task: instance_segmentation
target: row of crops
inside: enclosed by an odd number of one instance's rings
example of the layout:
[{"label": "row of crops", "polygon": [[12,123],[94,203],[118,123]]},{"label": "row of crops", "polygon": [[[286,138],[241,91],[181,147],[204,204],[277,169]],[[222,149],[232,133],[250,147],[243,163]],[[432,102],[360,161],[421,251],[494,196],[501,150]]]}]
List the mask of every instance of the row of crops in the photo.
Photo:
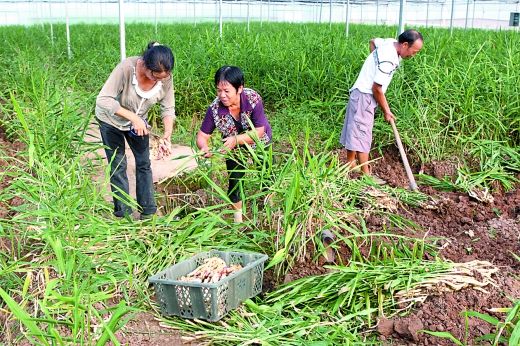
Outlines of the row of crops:
[{"label": "row of crops", "polygon": [[[223,324],[191,323],[178,319],[163,319],[165,323],[199,338],[221,343],[299,344],[325,340],[331,344],[377,342],[369,331],[380,314],[391,316],[399,311],[394,293],[449,270],[450,263],[423,260],[425,252],[435,257],[435,243],[393,235],[385,230],[378,234],[369,233],[363,220],[369,212],[389,219],[388,229],[414,227],[410,222],[381,207],[366,190],[367,186],[393,198],[397,203],[414,206],[426,201],[428,196],[396,188],[370,186],[370,181],[349,179],[349,171],[335,155],[349,90],[366,56],[370,37],[393,37],[396,28],[381,26],[353,26],[347,40],[343,26],[253,24],[249,33],[242,24],[228,24],[223,40],[212,25],[160,25],[158,38],[152,25],[136,24],[127,26],[127,54],[138,55],[149,40],[156,39],[172,47],[176,58],[175,75],[177,126],[172,142],[191,145],[206,108],[215,95],[212,79],[215,70],[226,63],[243,67],[247,85],[261,92],[274,133],[275,178],[269,191],[258,191],[269,172],[249,172],[248,222],[239,226],[230,224],[223,199],[225,182],[221,157],[182,178],[201,181],[213,198],[202,208],[171,204],[165,216],[144,223],[112,219],[107,187],[91,179],[100,170],[99,163],[84,158],[96,148],[84,142],[85,130],[92,119],[96,94],[119,59],[117,26],[73,26],[73,58],[68,59],[64,27],[55,26],[56,39],[52,45],[47,27],[3,27],[0,66],[0,124],[11,140],[24,142],[24,150],[6,158],[7,148],[0,148],[0,157],[10,165],[0,176],[11,184],[0,192],[0,200],[11,212],[0,221],[0,238],[6,250],[0,253],[0,310],[20,322],[21,334],[12,325],[2,333],[7,340],[28,339],[39,344],[118,344],[117,333],[136,311],[143,310],[160,315],[146,278],[177,261],[209,248],[249,250],[268,254],[270,272],[278,283],[300,261],[314,262],[323,250],[318,231],[330,228],[352,253],[351,264],[340,263],[330,275],[310,277],[279,287],[232,312]],[[447,189],[485,188],[497,183],[507,190],[513,188],[520,165],[520,36],[516,32],[455,31],[451,37],[445,29],[424,29],[425,48],[397,73],[387,93],[404,143],[413,161],[423,163],[457,157],[461,163],[456,180],[425,178],[428,183]],[[392,144],[392,131],[380,118],[375,126],[376,150]],[[7,206],[15,196],[23,202]],[[370,239],[368,252],[359,250]],[[272,203],[260,203],[270,193]]]}]

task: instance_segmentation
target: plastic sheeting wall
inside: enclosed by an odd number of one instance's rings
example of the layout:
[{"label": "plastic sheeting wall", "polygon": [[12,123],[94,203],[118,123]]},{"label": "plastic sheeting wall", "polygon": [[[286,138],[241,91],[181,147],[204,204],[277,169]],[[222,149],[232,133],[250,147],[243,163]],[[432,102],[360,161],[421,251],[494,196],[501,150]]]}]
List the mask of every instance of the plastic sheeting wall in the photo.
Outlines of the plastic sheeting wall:
[{"label": "plastic sheeting wall", "polygon": [[[322,3],[315,3],[252,1],[223,2],[223,21],[246,21],[249,13],[250,20],[261,22],[312,22],[316,23],[345,22],[346,14],[346,2],[334,2],[330,8],[329,2],[326,0]],[[218,21],[218,2],[200,1],[189,2],[153,1],[145,2],[125,2],[125,12],[126,22],[147,22],[152,23],[156,20],[161,23],[184,22]],[[453,25],[457,27],[466,27],[502,29],[509,28],[510,12],[519,12],[519,2],[480,2],[456,0]],[[0,1],[0,20],[3,25],[28,25],[53,22],[65,22],[65,1],[26,1],[14,2]],[[451,0],[442,2],[423,0],[421,3],[408,2],[405,11],[405,21],[408,25],[449,27],[451,15]],[[397,25],[399,20],[399,2],[373,1],[369,3],[350,3],[350,22],[355,23]],[[118,23],[118,3],[114,1],[82,2],[68,1],[70,23]]]}]

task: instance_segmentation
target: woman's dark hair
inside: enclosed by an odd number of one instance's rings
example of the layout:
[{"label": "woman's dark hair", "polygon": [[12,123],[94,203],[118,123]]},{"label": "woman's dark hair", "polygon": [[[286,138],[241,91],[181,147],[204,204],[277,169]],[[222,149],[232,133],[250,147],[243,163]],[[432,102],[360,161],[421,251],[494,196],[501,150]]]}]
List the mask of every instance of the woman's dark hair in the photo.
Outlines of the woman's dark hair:
[{"label": "woman's dark hair", "polygon": [[217,70],[215,77],[215,86],[217,87],[220,82],[225,81],[229,83],[238,91],[239,87],[244,85],[244,75],[242,71],[239,67],[233,66],[224,66]]},{"label": "woman's dark hair", "polygon": [[405,31],[399,35],[398,40],[399,43],[403,43],[407,42],[411,47],[417,39],[423,41],[423,37],[421,33],[413,29],[410,29]]},{"label": "woman's dark hair", "polygon": [[147,47],[143,53],[142,57],[145,65],[148,69],[154,72],[169,72],[173,70],[174,64],[174,57],[172,52],[170,48],[157,42],[153,41],[148,43]]}]

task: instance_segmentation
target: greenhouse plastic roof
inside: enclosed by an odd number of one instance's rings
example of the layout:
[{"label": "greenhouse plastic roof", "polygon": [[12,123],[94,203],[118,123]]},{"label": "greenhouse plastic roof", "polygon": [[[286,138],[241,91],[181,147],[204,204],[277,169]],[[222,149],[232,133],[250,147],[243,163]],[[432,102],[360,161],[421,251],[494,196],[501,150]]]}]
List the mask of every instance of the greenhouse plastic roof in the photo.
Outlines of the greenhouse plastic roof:
[{"label": "greenhouse plastic roof", "polygon": [[[209,0],[124,0],[125,3],[191,3],[195,2],[204,3],[213,2]],[[66,0],[0,0],[0,3],[66,3]],[[251,2],[266,2],[279,3],[319,3],[322,1],[316,0],[251,0]],[[507,4],[519,4],[520,0],[468,0],[472,3]],[[384,5],[390,3],[399,3],[399,0],[351,0],[350,4],[363,4],[368,3],[373,4],[379,2],[380,5]],[[406,0],[406,3],[410,4],[442,4],[451,3],[451,0]],[[80,3],[118,3],[118,0],[69,0],[69,4]],[[222,0],[226,3],[235,2],[239,2],[243,3],[249,0]],[[348,0],[331,0],[334,3],[344,3]],[[456,3],[467,3],[467,0],[455,0]],[[330,0],[323,0],[322,3],[327,4]]]}]

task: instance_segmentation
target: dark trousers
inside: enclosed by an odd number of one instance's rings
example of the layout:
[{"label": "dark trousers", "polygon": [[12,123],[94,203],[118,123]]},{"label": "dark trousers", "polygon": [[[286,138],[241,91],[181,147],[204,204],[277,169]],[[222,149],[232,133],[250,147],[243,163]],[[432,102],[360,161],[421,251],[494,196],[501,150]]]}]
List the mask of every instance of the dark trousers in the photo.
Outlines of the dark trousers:
[{"label": "dark trousers", "polygon": [[134,156],[136,165],[136,194],[138,207],[138,211],[144,215],[154,214],[157,210],[154,194],[153,181],[151,167],[151,162],[149,156],[149,136],[131,136],[128,131],[122,131],[106,123],[99,121],[100,131],[103,143],[106,146],[105,151],[107,159],[110,164],[110,179],[111,187],[114,197],[114,215],[119,216],[131,215],[133,209],[124,201],[128,199],[123,194],[129,194],[129,181],[126,173],[127,167],[127,162],[125,152],[125,138]]},{"label": "dark trousers", "polygon": [[242,179],[245,174],[245,166],[241,159],[233,158],[226,158],[226,166],[228,173],[229,182],[228,189],[228,196],[233,203],[236,203],[242,200],[241,195],[243,190]]},{"label": "dark trousers", "polygon": [[[243,182],[243,178],[245,174],[246,170],[246,162],[247,158],[242,155],[232,154],[226,160],[226,166],[228,173],[229,182],[228,189],[228,196],[233,203],[236,203],[242,200]],[[269,172],[272,164],[271,160],[257,153],[261,163],[257,163],[256,166],[268,165]],[[265,191],[269,184],[261,183],[260,190]],[[246,151],[244,149],[243,153]]]}]

